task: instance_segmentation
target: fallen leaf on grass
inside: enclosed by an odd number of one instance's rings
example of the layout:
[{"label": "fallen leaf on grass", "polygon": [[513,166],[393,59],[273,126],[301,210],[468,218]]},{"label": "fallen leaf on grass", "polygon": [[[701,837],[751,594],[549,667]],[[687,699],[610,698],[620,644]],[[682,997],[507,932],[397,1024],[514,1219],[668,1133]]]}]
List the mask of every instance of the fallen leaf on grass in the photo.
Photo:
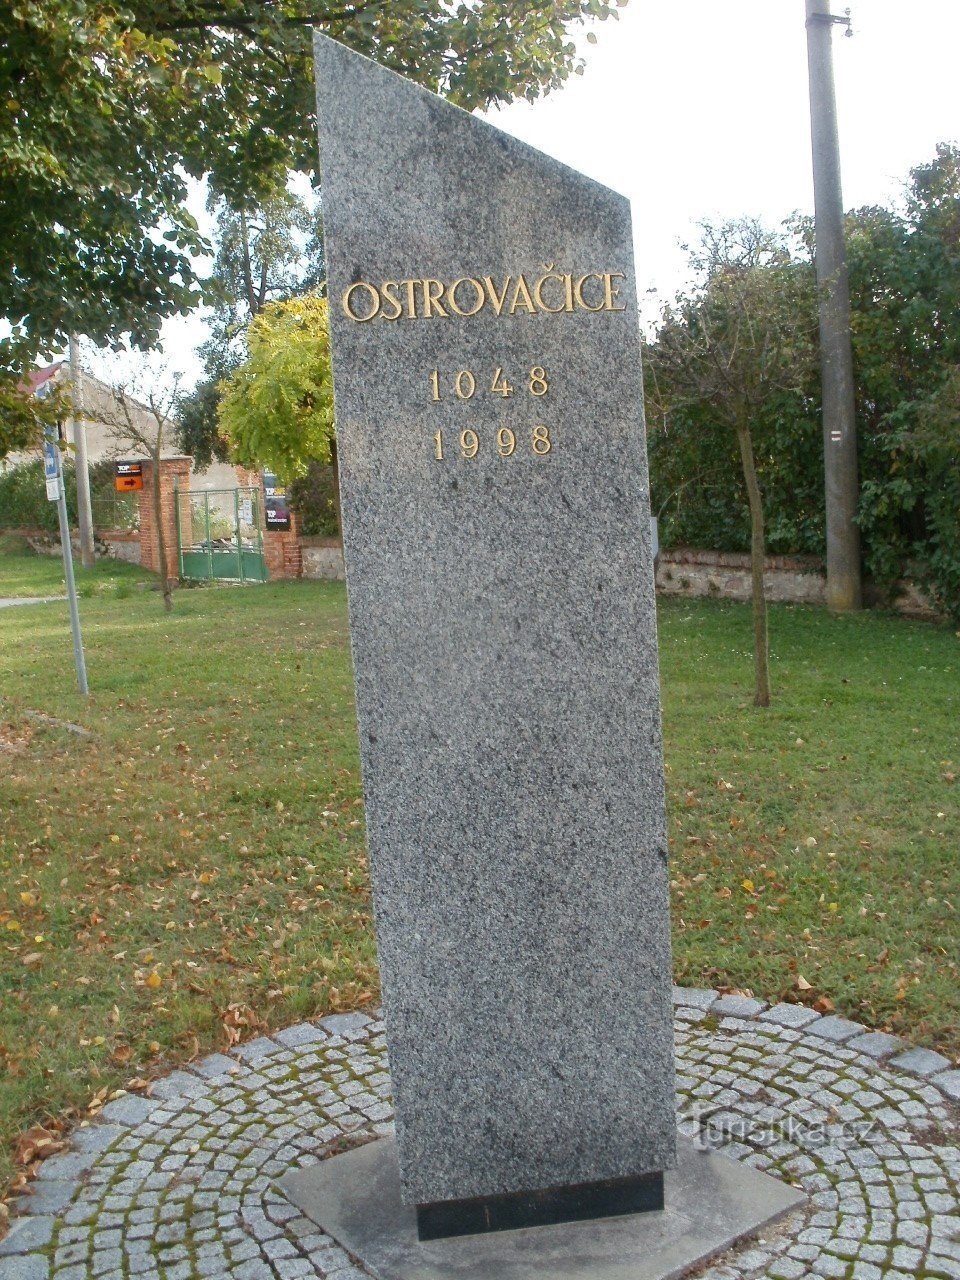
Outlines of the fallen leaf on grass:
[{"label": "fallen leaf on grass", "polygon": [[260,1026],[260,1021],[252,1010],[238,1003],[229,1005],[221,1020],[227,1039],[228,1046],[232,1046],[240,1042],[245,1030],[254,1030]]},{"label": "fallen leaf on grass", "polygon": [[17,1164],[28,1165],[43,1160],[65,1148],[67,1144],[55,1131],[36,1125],[29,1129],[17,1139],[14,1148],[14,1157]]}]

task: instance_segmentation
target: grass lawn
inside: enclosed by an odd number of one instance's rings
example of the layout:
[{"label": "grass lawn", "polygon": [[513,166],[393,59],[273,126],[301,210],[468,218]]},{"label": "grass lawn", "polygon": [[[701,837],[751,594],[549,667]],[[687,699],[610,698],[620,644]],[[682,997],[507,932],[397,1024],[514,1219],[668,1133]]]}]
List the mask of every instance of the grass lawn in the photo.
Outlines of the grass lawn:
[{"label": "grass lawn", "polygon": [[[376,979],[343,588],[305,582],[256,588],[182,590],[169,617],[155,592],[103,590],[80,603],[92,697],[85,704],[76,693],[65,603],[0,611],[0,1183],[13,1172],[13,1141],[28,1125],[94,1107],[114,1089],[146,1080],[177,1062],[273,1026],[375,999]],[[960,764],[960,643],[949,630],[877,615],[838,619],[807,609],[772,610],[774,706],[764,713],[751,707],[750,612],[741,605],[664,601],[661,619],[677,980],[820,1004],[960,1054],[960,862],[957,771]],[[24,714],[30,710],[87,727],[87,738]],[[0,583],[7,583],[11,559],[0,551]]]},{"label": "grass lawn", "polygon": [[[62,557],[36,554],[21,536],[0,532],[0,598],[40,597],[66,595]],[[148,582],[151,576],[135,566],[113,560],[98,560],[93,570],[83,570],[78,553],[73,561],[78,594],[82,599],[109,592],[124,597],[136,584]]]}]

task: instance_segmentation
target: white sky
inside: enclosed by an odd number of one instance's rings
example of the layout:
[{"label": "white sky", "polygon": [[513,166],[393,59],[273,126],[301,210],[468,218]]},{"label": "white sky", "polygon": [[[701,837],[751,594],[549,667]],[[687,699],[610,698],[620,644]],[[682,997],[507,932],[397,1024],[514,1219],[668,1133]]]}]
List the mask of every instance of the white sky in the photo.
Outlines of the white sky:
[{"label": "white sky", "polygon": [[[517,103],[488,117],[495,125],[627,195],[632,201],[639,289],[670,293],[683,282],[686,258],[679,244],[696,236],[697,220],[753,215],[775,225],[795,210],[812,213],[812,188],[803,0],[758,0],[738,5],[722,0],[631,0],[616,23],[596,24],[597,46],[582,41],[587,71],[538,104]],[[911,167],[932,157],[936,142],[960,140],[960,87],[956,68],[960,42],[960,0],[860,0],[852,5],[854,37],[846,40],[838,27],[833,41],[845,206],[851,207],[895,200]],[[169,365],[193,380],[201,369],[192,349],[205,337],[202,318],[195,316],[167,323],[164,343]],[[834,12],[843,12],[843,0],[833,0]]]}]

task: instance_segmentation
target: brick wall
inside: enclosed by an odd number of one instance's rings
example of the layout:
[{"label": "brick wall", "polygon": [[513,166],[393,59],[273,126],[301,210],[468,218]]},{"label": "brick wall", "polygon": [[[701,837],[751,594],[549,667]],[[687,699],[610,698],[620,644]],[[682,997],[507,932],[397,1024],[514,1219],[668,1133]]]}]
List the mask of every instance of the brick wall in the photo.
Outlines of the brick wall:
[{"label": "brick wall", "polygon": [[303,575],[303,557],[300,544],[299,521],[296,513],[291,512],[291,527],[288,531],[272,530],[264,530],[264,554],[269,580],[300,579]]},{"label": "brick wall", "polygon": [[[166,577],[178,578],[176,492],[174,481],[178,482],[180,496],[189,495],[192,458],[187,457],[161,458],[160,465],[160,514],[167,557]],[[163,568],[160,563],[157,523],[154,507],[154,492],[153,461],[143,461],[143,488],[139,493],[139,507],[141,566],[163,576]]]}]

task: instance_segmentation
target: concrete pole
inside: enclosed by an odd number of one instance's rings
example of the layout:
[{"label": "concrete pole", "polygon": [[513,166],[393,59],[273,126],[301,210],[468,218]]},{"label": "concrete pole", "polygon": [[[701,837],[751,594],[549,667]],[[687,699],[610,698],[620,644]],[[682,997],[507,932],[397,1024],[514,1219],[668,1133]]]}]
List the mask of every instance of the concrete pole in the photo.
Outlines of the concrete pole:
[{"label": "concrete pole", "polygon": [[74,412],[70,419],[71,441],[75,447],[75,464],[77,483],[78,513],[81,559],[84,569],[92,569],[95,563],[95,553],[88,457],[87,453],[85,421],[83,415],[83,392],[78,337],[71,334],[69,342],[69,359]]},{"label": "concrete pole", "polygon": [[855,522],[859,495],[858,466],[848,278],[845,254],[836,105],[832,61],[832,32],[835,24],[849,22],[830,13],[830,0],[805,0],[815,207],[816,269],[820,301],[819,305],[826,512],[827,606],[834,611],[856,610],[862,606],[859,530]]},{"label": "concrete pole", "polygon": [[[65,578],[70,616],[76,672],[79,690],[82,696],[86,697],[89,693],[78,607],[76,586],[74,572],[71,540],[65,494],[65,487],[62,471],[62,460],[59,444],[56,449],[57,480],[58,492],[57,500],[58,518]],[[52,428],[47,438],[53,438]]]}]

